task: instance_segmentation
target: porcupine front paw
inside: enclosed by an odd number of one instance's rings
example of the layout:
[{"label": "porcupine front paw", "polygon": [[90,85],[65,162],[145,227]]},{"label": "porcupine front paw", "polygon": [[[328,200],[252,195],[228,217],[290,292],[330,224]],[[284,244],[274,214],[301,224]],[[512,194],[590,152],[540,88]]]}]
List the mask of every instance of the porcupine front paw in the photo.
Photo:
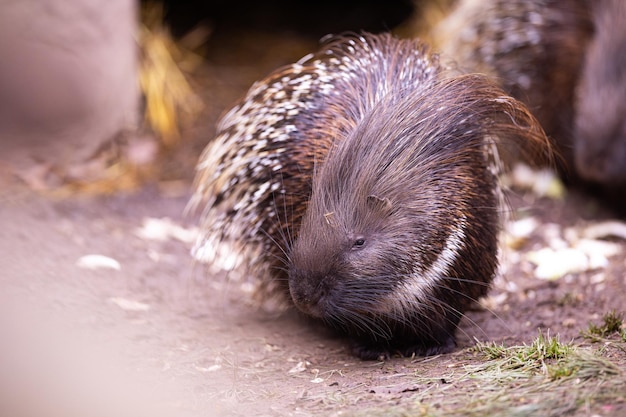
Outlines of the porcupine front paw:
[{"label": "porcupine front paw", "polygon": [[418,342],[406,344],[401,343],[385,345],[376,344],[360,341],[352,343],[351,350],[353,354],[363,360],[376,360],[381,361],[389,359],[393,356],[405,357],[420,356],[429,356],[448,353],[452,352],[456,347],[455,337],[450,336],[438,344],[426,344]]}]

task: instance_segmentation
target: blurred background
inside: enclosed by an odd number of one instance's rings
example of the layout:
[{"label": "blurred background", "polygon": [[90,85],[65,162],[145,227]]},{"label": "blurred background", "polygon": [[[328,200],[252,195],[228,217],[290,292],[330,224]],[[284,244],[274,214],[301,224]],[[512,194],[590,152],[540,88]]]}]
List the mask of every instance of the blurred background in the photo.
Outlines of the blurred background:
[{"label": "blurred background", "polygon": [[3,57],[0,74],[0,177],[5,181],[18,180],[39,191],[102,193],[134,189],[147,181],[190,179],[199,153],[213,135],[215,122],[221,112],[243,94],[250,84],[277,67],[294,61],[314,50],[323,36],[348,31],[388,31],[399,27],[413,16],[416,6],[411,0],[386,1],[296,2],[281,0],[263,2],[210,0],[206,1],[165,2],[123,0],[101,1],[75,0],[54,4],[40,0],[4,1],[0,3],[0,51]]}]

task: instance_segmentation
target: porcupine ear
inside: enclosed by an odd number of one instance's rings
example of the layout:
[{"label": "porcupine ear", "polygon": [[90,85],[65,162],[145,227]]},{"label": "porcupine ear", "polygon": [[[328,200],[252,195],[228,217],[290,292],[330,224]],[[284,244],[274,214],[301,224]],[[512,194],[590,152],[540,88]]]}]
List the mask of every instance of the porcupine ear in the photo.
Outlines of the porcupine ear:
[{"label": "porcupine ear", "polygon": [[377,196],[373,195],[369,195],[367,198],[367,204],[370,209],[384,215],[388,215],[391,213],[392,205],[391,201],[387,198],[381,198]]}]

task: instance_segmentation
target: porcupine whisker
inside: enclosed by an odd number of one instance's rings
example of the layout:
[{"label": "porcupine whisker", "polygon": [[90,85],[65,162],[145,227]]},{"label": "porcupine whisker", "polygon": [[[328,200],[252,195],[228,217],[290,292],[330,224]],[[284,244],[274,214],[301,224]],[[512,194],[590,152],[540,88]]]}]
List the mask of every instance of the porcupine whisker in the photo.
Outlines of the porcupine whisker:
[{"label": "porcupine whisker", "polygon": [[[368,292],[368,297],[351,297],[350,299],[353,303],[343,303],[340,307],[336,306],[335,307],[338,311],[342,312],[341,317],[353,323],[360,323],[368,328],[372,328],[372,327],[380,329],[375,333],[384,339],[389,339],[393,333],[388,323],[376,319],[376,314],[372,317],[358,313],[364,310],[364,306],[371,302],[371,293]],[[384,325],[384,329],[380,326]]]},{"label": "porcupine whisker", "polygon": [[[460,276],[444,275],[445,279],[449,281],[453,281],[472,284],[472,285],[481,286],[488,288],[490,289],[491,285],[490,283],[486,283],[478,280],[459,277]],[[457,291],[452,288],[442,286],[442,288],[446,288],[455,291]],[[432,284],[436,287],[437,286],[441,286],[441,284],[436,283]],[[467,296],[471,298],[468,299],[474,300],[474,298]]]},{"label": "porcupine whisker", "polygon": [[[287,205],[285,197],[281,198],[282,202],[282,209],[281,211],[276,203],[276,193],[272,193],[271,196],[275,214],[277,218],[278,223],[281,224],[281,220],[285,222],[286,226],[285,228],[281,227],[277,227],[279,235],[277,238],[274,237],[264,229],[260,231],[275,245],[280,249],[280,252],[284,255],[284,259],[276,256],[272,254],[278,260],[286,265],[289,263],[289,249],[292,244],[292,239],[289,224],[289,219],[293,218],[293,212],[291,217],[287,215]],[[285,218],[281,219],[280,213],[285,212]],[[284,244],[284,246],[281,245],[278,237]]]},{"label": "porcupine whisker", "polygon": [[[427,320],[441,330],[446,330],[448,326],[445,326],[440,322],[432,319],[432,317],[437,317],[443,312],[452,312],[459,316],[459,310],[452,306],[448,303],[442,300],[435,298],[431,296],[427,296],[427,300],[430,303],[425,303],[425,308],[426,314],[419,315],[420,319]],[[444,314],[444,320],[452,324],[456,325],[456,323],[447,318]],[[433,315],[427,314],[432,311]]]},{"label": "porcupine whisker", "polygon": [[[464,314],[464,312],[456,308],[450,304],[449,303],[445,303],[440,300],[436,300],[438,304],[440,305],[443,310],[449,311],[455,314],[459,319],[459,320],[464,317],[472,323],[476,327],[482,331],[482,329],[472,320]],[[466,336],[470,336],[461,328],[459,328],[459,331],[463,332]],[[455,324],[457,323],[453,323],[449,320],[450,323]],[[434,302],[435,300],[430,300]]]},{"label": "porcupine whisker", "polygon": [[369,309],[373,313],[378,311],[376,304],[376,300],[385,295],[388,294],[388,290],[382,289],[379,290],[366,287],[356,291],[348,289],[345,291],[344,298],[342,305],[343,308],[353,311],[361,312]]},{"label": "porcupine whisker", "polygon": [[[481,308],[488,312],[491,316],[495,318],[504,328],[509,329],[509,327],[506,323],[494,310],[483,304],[480,304]],[[452,292],[458,295],[478,304],[480,300],[469,296],[461,291],[457,290],[452,290]],[[467,280],[464,282],[474,282],[471,280]],[[477,286],[479,283],[476,283]],[[453,279],[455,278],[450,278]],[[480,283],[481,284],[485,283]]]},{"label": "porcupine whisker", "polygon": [[[293,206],[287,207],[287,197],[283,192],[281,197],[282,203],[281,211],[276,203],[276,193],[272,193],[272,203],[274,207],[274,211],[279,221],[283,220],[285,227],[283,228],[279,226],[280,236],[285,245],[285,249],[283,251],[285,254],[285,264],[287,264],[289,260],[289,251],[293,243],[293,233],[294,225],[293,221],[294,217]],[[282,172],[280,172],[280,183],[284,185],[284,177]],[[280,212],[284,213],[284,219],[280,219]],[[290,208],[291,213],[287,214]]]},{"label": "porcupine whisker", "polygon": [[339,314],[331,315],[327,321],[331,325],[337,327],[337,326],[344,330],[348,330],[353,328],[356,333],[368,334],[372,333],[375,337],[380,334],[374,322],[365,317],[364,316],[345,313],[343,314]]},{"label": "porcupine whisker", "polygon": [[343,291],[346,295],[342,300],[341,306],[345,308],[354,306],[354,308],[350,310],[357,310],[362,309],[367,306],[373,305],[376,301],[377,297],[386,293],[385,289],[381,288],[381,289],[371,286],[359,286],[355,284],[347,284],[343,287]]},{"label": "porcupine whisker", "polygon": [[[480,329],[484,336],[487,336],[479,325],[465,314],[448,303],[443,305],[441,300],[431,299],[431,304],[436,302],[443,306],[444,309],[450,311],[454,313],[460,317],[465,317],[474,327]],[[452,292],[473,302],[478,302],[479,300],[469,296],[458,290],[453,289],[448,287],[443,287],[443,288]],[[485,306],[482,307],[497,319],[507,328],[506,323],[492,310]],[[470,337],[464,330],[460,329],[458,330],[461,331],[467,336]],[[411,301],[418,303],[420,302],[417,300],[411,300]],[[472,280],[464,280],[467,282],[472,282]],[[409,302],[410,300],[406,300],[404,301]]]},{"label": "porcupine whisker", "polygon": [[[393,332],[387,323],[377,321],[370,317],[352,313],[352,312],[348,310],[343,314],[334,316],[336,319],[340,317],[339,323],[345,325],[349,324],[356,327],[357,331],[361,333],[371,335],[375,338],[379,338],[383,340],[390,339]],[[340,313],[344,311],[343,309],[339,309]]]},{"label": "porcupine whisker", "polygon": [[286,248],[285,250],[282,245],[280,245],[279,241],[264,229],[262,228],[261,227],[260,232],[268,238],[280,251],[280,252],[283,256],[277,254],[271,253],[268,255],[270,256],[285,264],[285,265],[288,263],[289,255]]},{"label": "porcupine whisker", "polygon": [[[448,308],[455,313],[459,317],[459,321],[464,318],[472,326],[480,331],[484,337],[489,337],[485,332],[480,325],[473,320],[465,313],[449,305],[448,304]],[[461,332],[464,336],[471,340],[473,339],[470,334],[461,327],[457,327],[457,331]]]}]

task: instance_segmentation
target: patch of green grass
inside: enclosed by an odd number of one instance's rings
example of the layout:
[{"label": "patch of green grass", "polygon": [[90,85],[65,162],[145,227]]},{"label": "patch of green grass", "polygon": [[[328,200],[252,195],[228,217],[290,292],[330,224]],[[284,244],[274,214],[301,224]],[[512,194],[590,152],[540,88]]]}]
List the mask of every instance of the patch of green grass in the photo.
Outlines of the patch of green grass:
[{"label": "patch of green grass", "polygon": [[519,374],[523,377],[543,372],[547,367],[548,360],[557,360],[567,357],[572,351],[573,345],[561,343],[558,337],[551,337],[540,332],[538,336],[530,345],[507,347],[493,343],[487,344],[479,343],[469,350],[484,355],[487,360],[492,362],[485,362],[503,372],[510,372],[511,377]]},{"label": "patch of green grass", "polygon": [[470,417],[487,416],[507,416],[522,417],[539,416],[554,417],[573,414],[606,404],[626,406],[626,370],[624,366],[626,356],[616,359],[603,357],[603,351],[561,342],[558,338],[540,332],[529,345],[513,346],[491,343],[479,343],[466,351],[466,355],[459,365],[442,371],[441,375],[419,376],[420,371],[416,370],[415,384],[421,388],[410,395],[411,406],[383,408],[363,410],[360,414],[345,414],[350,416],[371,415],[404,415],[436,417],[453,415]]},{"label": "patch of green grass", "polygon": [[620,334],[623,341],[626,341],[626,329],[623,328],[623,315],[614,310],[603,315],[601,324],[597,325],[593,323],[590,323],[587,329],[581,332],[584,337],[595,342],[600,341],[610,336],[615,333]]}]

